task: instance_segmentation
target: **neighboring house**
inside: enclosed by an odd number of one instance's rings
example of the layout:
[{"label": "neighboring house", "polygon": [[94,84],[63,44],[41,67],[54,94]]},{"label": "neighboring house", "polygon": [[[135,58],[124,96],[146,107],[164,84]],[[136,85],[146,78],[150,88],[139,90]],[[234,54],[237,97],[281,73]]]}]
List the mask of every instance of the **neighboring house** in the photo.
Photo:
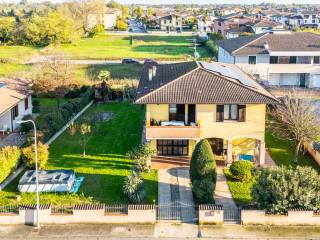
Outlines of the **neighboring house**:
[{"label": "neighboring house", "polygon": [[251,26],[252,29],[255,34],[265,33],[270,32],[279,31],[283,31],[285,30],[283,24],[282,24],[278,22],[271,21],[265,20],[263,20]]},{"label": "neighboring house", "polygon": [[205,32],[213,32],[213,22],[211,18],[211,17],[206,16],[208,17],[201,17],[197,19],[198,29],[198,30],[200,33]]},{"label": "neighboring house", "polygon": [[114,28],[116,24],[118,18],[122,16],[122,11],[118,9],[112,8],[107,8],[104,14],[90,14],[88,15],[87,24],[87,28],[91,28],[98,24],[103,24],[105,28],[105,30],[109,30]]},{"label": "neighboring house", "polygon": [[182,32],[182,18],[180,15],[174,14],[169,14],[171,15],[164,16],[158,19],[160,28],[161,31],[174,32]]},{"label": "neighboring house", "polygon": [[237,38],[241,36],[246,36],[254,34],[253,30],[252,30],[251,26],[242,26],[238,28],[235,28],[229,29],[225,31],[226,33],[226,39],[235,38]]},{"label": "neighboring house", "polygon": [[310,27],[315,28],[319,28],[319,16],[320,18],[319,12],[313,11],[303,11],[305,12],[301,12],[301,14],[303,17],[303,22],[302,27],[306,28]]},{"label": "neighboring house", "polygon": [[242,14],[236,13],[215,20],[213,27],[214,28],[214,32],[222,34],[225,38],[227,34],[227,30],[231,29],[240,28],[241,26],[245,26],[249,24],[251,24],[255,22],[255,17],[249,16],[251,17],[243,16]]},{"label": "neighboring house", "polygon": [[146,105],[146,122],[144,137],[157,152],[157,156],[191,156],[196,143],[202,139],[208,139],[217,160],[223,160],[230,164],[233,160],[252,159],[259,165],[263,165],[265,157],[265,132],[266,104],[272,104],[278,101],[248,75],[235,65],[214,63],[196,62],[184,62],[171,64],[145,65],[141,76],[135,103]]},{"label": "neighboring house", "polygon": [[299,13],[298,15],[296,14],[289,16],[288,19],[288,26],[293,29],[299,28],[303,23],[303,15],[302,17]]},{"label": "neighboring house", "polygon": [[313,88],[320,87],[320,36],[312,33],[302,32],[296,32],[294,33],[268,33],[253,35],[253,36],[230,39],[218,42],[219,50],[218,57],[218,61],[224,63],[232,63],[237,65],[249,74],[254,75],[261,81],[266,84],[273,86],[296,86]]},{"label": "neighboring house", "polygon": [[0,131],[3,132],[10,131],[14,131],[20,125],[16,122],[23,118],[26,115],[32,114],[32,101],[31,92],[29,88],[30,81],[23,79],[0,78],[0,94],[1,98],[0,105]]}]

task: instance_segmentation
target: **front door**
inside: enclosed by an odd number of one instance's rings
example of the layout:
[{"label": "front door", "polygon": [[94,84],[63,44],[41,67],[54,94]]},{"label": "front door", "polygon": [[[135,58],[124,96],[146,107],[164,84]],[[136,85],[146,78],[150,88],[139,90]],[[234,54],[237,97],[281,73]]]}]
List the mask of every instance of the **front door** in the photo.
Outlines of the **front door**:
[{"label": "front door", "polygon": [[157,149],[158,155],[167,156],[187,156],[188,154],[188,147],[189,143],[188,140],[182,140],[160,139],[162,140],[157,140]]}]

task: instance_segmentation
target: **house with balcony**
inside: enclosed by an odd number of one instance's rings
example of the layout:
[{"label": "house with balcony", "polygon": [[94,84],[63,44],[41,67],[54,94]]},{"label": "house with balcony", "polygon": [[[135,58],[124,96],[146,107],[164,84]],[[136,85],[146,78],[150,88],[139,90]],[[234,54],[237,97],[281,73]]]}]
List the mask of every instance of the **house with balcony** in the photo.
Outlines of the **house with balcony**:
[{"label": "house with balcony", "polygon": [[171,64],[145,65],[142,72],[135,102],[146,106],[145,126],[143,134],[144,141],[149,142],[157,152],[157,156],[174,157],[179,164],[179,157],[190,158],[196,143],[202,139],[208,139],[217,161],[221,161],[225,164],[229,164],[235,160],[250,160],[259,165],[264,165],[265,159],[265,127],[266,105],[277,103],[275,98],[248,75],[235,65],[229,64],[198,62],[184,62]]},{"label": "house with balcony", "polygon": [[272,33],[264,33],[246,37],[241,37],[218,42],[219,50],[218,57],[218,61],[222,63],[229,63],[234,64],[241,68],[242,70],[258,79],[262,83],[268,86],[276,86],[318,88],[320,87],[320,36],[312,33],[302,32],[276,32]]},{"label": "house with balcony", "polygon": [[172,32],[182,32],[182,18],[180,15],[174,14],[169,14],[158,19],[159,24],[160,28],[161,31]]},{"label": "house with balcony", "polygon": [[30,81],[23,79],[1,78],[0,79],[0,131],[1,135],[5,135],[5,133],[15,131],[19,126],[18,120],[22,120],[22,118],[27,115],[32,114],[32,101],[31,92],[29,89]]}]

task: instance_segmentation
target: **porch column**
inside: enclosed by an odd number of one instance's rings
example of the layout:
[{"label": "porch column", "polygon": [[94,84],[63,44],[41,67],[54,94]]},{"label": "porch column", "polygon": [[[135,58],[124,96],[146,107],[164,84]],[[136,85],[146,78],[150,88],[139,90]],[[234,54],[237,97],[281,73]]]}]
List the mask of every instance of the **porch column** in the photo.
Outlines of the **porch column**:
[{"label": "porch column", "polygon": [[227,140],[227,163],[228,165],[232,163],[233,159],[232,158],[232,140]]},{"label": "porch column", "polygon": [[263,166],[265,163],[265,142],[264,140],[260,140],[259,143],[259,166]]}]

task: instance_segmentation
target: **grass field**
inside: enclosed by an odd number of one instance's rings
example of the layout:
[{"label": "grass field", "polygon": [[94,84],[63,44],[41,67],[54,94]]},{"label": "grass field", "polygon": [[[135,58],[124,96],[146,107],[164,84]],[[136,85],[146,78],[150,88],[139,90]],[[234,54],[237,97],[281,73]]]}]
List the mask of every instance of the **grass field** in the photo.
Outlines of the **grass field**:
[{"label": "grass field", "polygon": [[[116,118],[108,122],[96,124],[93,135],[88,142],[87,153],[86,157],[81,156],[82,151],[78,140],[66,133],[57,139],[50,147],[50,156],[47,169],[71,169],[75,170],[77,176],[84,176],[85,179],[79,191],[79,194],[56,194],[42,193],[40,198],[42,203],[48,203],[64,205],[87,202],[120,203],[127,202],[122,193],[122,187],[125,176],[129,174],[133,164],[132,160],[125,158],[126,152],[140,143],[144,114],[144,108],[138,105],[134,105],[127,103],[109,103],[105,104],[94,105],[86,112],[84,117],[93,115],[99,112],[113,112]],[[157,200],[157,171],[153,171],[143,175],[145,181],[148,199],[145,202],[152,203]],[[17,191],[16,193],[17,180],[0,192],[0,205],[16,203]],[[21,203],[27,203],[34,202],[35,198],[34,194],[22,194],[22,199]]]},{"label": "grass field", "polygon": [[[151,58],[161,60],[180,60],[187,59],[189,55],[193,56],[193,51],[190,40],[191,36],[134,36],[134,42],[131,46],[130,41],[130,36],[120,35],[122,36],[112,35],[100,35],[93,38],[82,39],[78,44],[70,45],[62,45],[58,48],[53,50],[61,52],[74,59],[111,59],[134,58],[140,59]],[[198,50],[202,58],[210,57],[210,55],[204,47],[199,47]]]},{"label": "grass field", "polygon": [[25,72],[29,70],[30,70],[31,67],[27,65],[15,63],[0,63],[0,77],[9,76],[15,76],[24,75]]},{"label": "grass field", "polygon": [[266,146],[272,158],[278,166],[279,165],[290,166],[294,167],[298,165],[301,166],[310,166],[320,172],[320,166],[315,162],[311,156],[307,154],[307,155],[300,154],[299,157],[298,164],[297,164],[293,162],[294,154],[294,150],[288,141],[278,138],[273,135],[272,135],[270,130],[266,129],[265,142],[266,140]]}]

